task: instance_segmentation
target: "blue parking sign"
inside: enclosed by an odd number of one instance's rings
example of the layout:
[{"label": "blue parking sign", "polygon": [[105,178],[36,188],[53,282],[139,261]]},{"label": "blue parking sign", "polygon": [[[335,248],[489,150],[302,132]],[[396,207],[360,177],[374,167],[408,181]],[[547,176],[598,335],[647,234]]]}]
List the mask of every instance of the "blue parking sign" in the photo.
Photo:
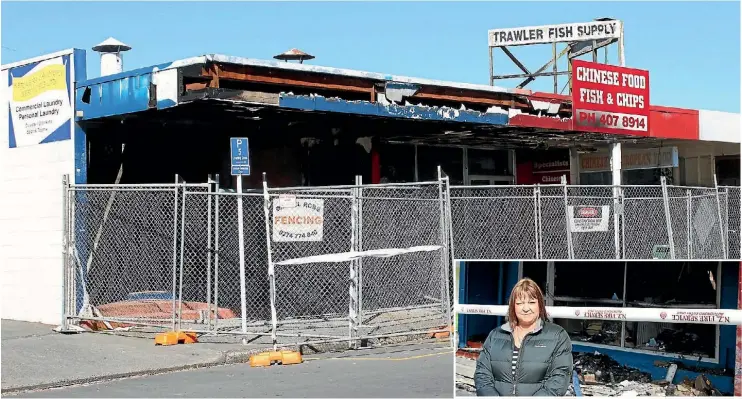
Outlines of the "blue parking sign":
[{"label": "blue parking sign", "polygon": [[231,173],[233,176],[240,175],[250,175],[250,168],[249,151],[248,138],[236,138],[230,138],[231,160]]}]

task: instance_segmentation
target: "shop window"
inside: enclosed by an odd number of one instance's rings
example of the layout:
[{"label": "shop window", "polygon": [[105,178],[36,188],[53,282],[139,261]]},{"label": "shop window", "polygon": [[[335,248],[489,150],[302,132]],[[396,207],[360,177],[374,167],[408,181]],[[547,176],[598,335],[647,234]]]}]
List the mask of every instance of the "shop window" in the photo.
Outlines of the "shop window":
[{"label": "shop window", "polygon": [[716,157],[716,163],[715,168],[719,185],[736,186],[740,185],[740,156],[731,156],[729,157]]},{"label": "shop window", "polygon": [[[624,262],[557,262],[555,272],[555,290],[554,294],[556,298],[567,297],[585,300],[596,300],[619,299],[623,297],[624,268]],[[590,284],[585,284],[585,278],[596,279]]]},{"label": "shop window", "polygon": [[467,149],[468,167],[468,175],[511,176],[512,176],[512,167],[508,150],[493,150]]},{"label": "shop window", "polygon": [[[554,291],[554,306],[589,307],[623,307],[624,263],[606,262],[595,263],[591,262],[555,262]],[[555,322],[565,328],[575,342],[581,342],[617,346],[621,346],[621,339],[622,323],[617,321],[562,319],[556,319]],[[589,284],[585,283],[587,277],[598,278]]]},{"label": "shop window", "polygon": [[463,148],[446,147],[424,146],[420,145],[417,150],[418,152],[418,160],[417,165],[419,181],[436,181],[438,177],[437,167],[440,165],[443,171],[450,179],[450,184],[455,185],[463,185]]},{"label": "shop window", "polygon": [[[622,185],[661,185],[661,176],[665,176],[668,184],[674,184],[673,168],[656,168],[652,169],[634,169],[622,171]],[[612,185],[612,172],[607,171],[601,172],[580,173],[580,185]]]},{"label": "shop window", "polygon": [[654,168],[652,169],[640,169],[624,170],[622,176],[623,184],[638,185],[660,185],[662,176],[666,177],[667,184],[673,184],[673,168]]},{"label": "shop window", "polygon": [[580,185],[612,185],[612,176],[610,170],[605,172],[598,172],[580,173]]},{"label": "shop window", "polygon": [[381,183],[394,183],[415,182],[415,149],[414,145],[402,144],[392,144],[382,143],[379,150],[381,173]]},{"label": "shop window", "polygon": [[[555,262],[553,266],[554,280],[553,297],[555,306],[588,307],[628,307],[717,309],[720,287],[719,262]],[[575,342],[608,345],[695,358],[716,358],[718,326],[711,324],[670,323],[563,319],[555,319],[556,323],[564,327]],[[593,278],[586,284],[586,277]]]},{"label": "shop window", "polygon": [[[546,297],[547,295],[547,262],[523,262],[523,276],[531,279],[538,284],[538,285]],[[548,304],[548,297],[547,302]]]},{"label": "shop window", "polygon": [[[718,262],[650,263],[639,262],[627,264],[627,277],[626,306],[631,307],[652,307],[717,309],[717,290],[720,289],[718,278]],[[629,348],[637,348],[652,351],[681,354],[685,356],[715,358],[715,352],[717,329],[716,325],[637,322],[627,322],[625,344]]]}]

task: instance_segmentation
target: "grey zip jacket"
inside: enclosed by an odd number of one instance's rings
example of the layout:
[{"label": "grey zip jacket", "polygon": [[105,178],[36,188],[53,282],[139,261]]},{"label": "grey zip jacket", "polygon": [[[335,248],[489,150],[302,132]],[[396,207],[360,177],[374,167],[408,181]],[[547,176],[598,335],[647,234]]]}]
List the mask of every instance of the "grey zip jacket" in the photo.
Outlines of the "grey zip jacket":
[{"label": "grey zip jacket", "polygon": [[484,343],[477,361],[474,378],[477,396],[564,396],[570,383],[573,369],[572,344],[569,335],[562,327],[552,323],[538,320],[537,328],[523,338],[516,366],[516,375],[514,380],[512,373],[512,359],[514,344],[511,326],[507,323],[492,330]]}]

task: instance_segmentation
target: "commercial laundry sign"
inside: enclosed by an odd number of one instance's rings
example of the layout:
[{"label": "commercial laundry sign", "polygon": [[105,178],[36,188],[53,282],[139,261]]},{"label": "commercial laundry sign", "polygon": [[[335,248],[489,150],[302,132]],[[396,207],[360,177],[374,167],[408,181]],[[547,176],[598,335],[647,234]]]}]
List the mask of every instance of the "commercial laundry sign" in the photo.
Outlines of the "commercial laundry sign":
[{"label": "commercial laundry sign", "polygon": [[572,87],[573,128],[578,131],[644,136],[649,136],[650,106],[649,71],[590,62],[574,59],[572,63]]},{"label": "commercial laundry sign", "polygon": [[322,241],[323,237],[324,217],[324,199],[298,199],[294,196],[290,195],[283,195],[273,200],[272,237],[274,241],[278,242],[301,241]]},{"label": "commercial laundry sign", "polygon": [[608,231],[610,208],[609,206],[584,206],[568,206],[568,217],[571,232],[604,232]]},{"label": "commercial laundry sign", "polygon": [[63,55],[56,57],[7,69],[8,89],[7,95],[9,108],[9,147],[13,148],[71,139],[73,110],[71,103],[71,55]]}]

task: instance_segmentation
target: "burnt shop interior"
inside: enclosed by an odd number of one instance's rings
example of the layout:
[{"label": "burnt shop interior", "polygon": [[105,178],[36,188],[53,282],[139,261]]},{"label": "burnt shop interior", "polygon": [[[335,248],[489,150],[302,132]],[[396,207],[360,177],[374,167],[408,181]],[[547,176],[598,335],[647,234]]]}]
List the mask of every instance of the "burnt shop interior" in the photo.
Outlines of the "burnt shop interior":
[{"label": "burnt shop interior", "polygon": [[[460,262],[458,274],[461,282],[459,292],[460,303],[506,305],[513,285],[522,277],[529,277],[537,283],[544,293],[547,306],[590,307],[688,308],[699,309],[736,309],[739,262],[635,262],[613,261],[589,262],[556,262],[535,261],[513,262],[483,262]],[[643,354],[658,359],[688,359],[700,366],[719,368],[731,372],[734,368],[736,330],[734,326],[722,326],[711,323],[706,324],[564,319],[554,319],[569,333],[576,351]],[[459,315],[459,346],[467,346],[484,340],[491,329],[504,322],[504,318],[478,315]]]}]

